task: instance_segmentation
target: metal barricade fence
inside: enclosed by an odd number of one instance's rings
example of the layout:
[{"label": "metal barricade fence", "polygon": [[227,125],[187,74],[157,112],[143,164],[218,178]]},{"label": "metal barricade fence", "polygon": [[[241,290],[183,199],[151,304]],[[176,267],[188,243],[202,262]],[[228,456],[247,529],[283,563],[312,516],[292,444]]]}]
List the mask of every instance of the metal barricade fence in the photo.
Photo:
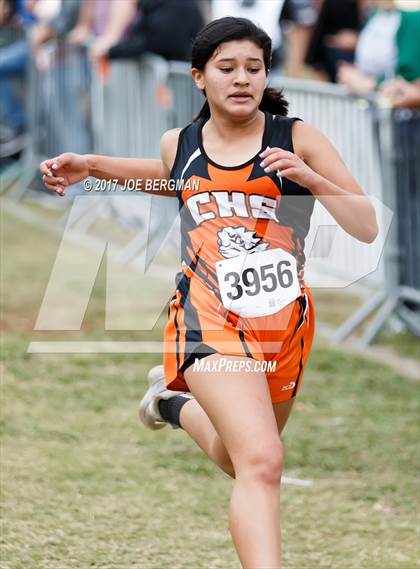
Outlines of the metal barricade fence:
[{"label": "metal barricade fence", "polygon": [[396,211],[398,223],[399,261],[400,265],[399,284],[420,290],[420,163],[419,159],[420,139],[420,111],[400,110],[393,113],[393,142],[395,173],[396,203]]},{"label": "metal barricade fence", "polygon": [[[62,41],[51,41],[44,46],[37,61],[31,60],[29,65],[27,109],[28,119],[29,143],[23,155],[20,177],[11,195],[12,199],[18,201],[25,195],[33,180],[37,177],[39,162],[50,156],[67,151],[86,153],[91,150],[90,109],[90,96],[89,92],[90,72],[85,49],[71,48]],[[35,189],[43,189],[39,179]]]},{"label": "metal barricade fence", "polygon": [[174,61],[169,63],[168,72],[168,85],[173,94],[173,104],[168,113],[168,128],[182,127],[190,123],[194,116],[198,113],[204,102],[204,98],[201,92],[195,86],[191,77],[191,66],[184,62],[178,62]]},{"label": "metal barricade fence", "polygon": [[168,127],[166,101],[159,101],[160,90],[166,86],[168,64],[160,57],[149,54],[136,61],[115,61],[101,72],[99,68],[95,69],[92,84],[92,120],[94,135],[94,153],[116,156],[154,158],[159,157],[160,136]]},{"label": "metal barricade fence", "polygon": [[[420,199],[420,168],[415,156],[416,148],[415,143],[419,136],[418,125],[418,114],[410,111],[393,111],[389,108],[379,106],[375,107],[374,125],[383,184],[383,201],[395,214],[387,238],[384,251],[384,282],[376,294],[354,314],[336,330],[333,339],[341,342],[370,316],[374,315],[359,340],[360,347],[364,347],[371,343],[386,323],[392,314],[397,313],[408,329],[420,337],[420,320],[419,316],[420,296],[418,277],[420,260],[419,256],[417,219]],[[401,124],[403,116],[408,124]]]},{"label": "metal barricade fence", "polygon": [[90,72],[85,50],[77,48],[71,48],[61,41],[48,43],[44,48],[41,62],[37,64],[31,60],[29,81],[30,87],[29,112],[30,124],[31,146],[32,154],[42,158],[67,151],[82,153],[87,153],[91,148],[91,136],[88,119],[89,115],[90,98],[89,94]]},{"label": "metal barricade fence", "polygon": [[[383,311],[382,318],[378,318],[377,328],[381,327],[388,315],[395,310],[406,325],[415,334],[420,337],[420,233],[418,221],[420,217],[420,166],[418,158],[418,150],[420,143],[420,111],[414,111],[406,109],[388,112],[388,137],[386,142],[381,140],[379,145],[382,157],[382,170],[388,168],[390,172],[389,197],[392,202],[395,212],[395,223],[391,236],[390,247],[393,254],[389,261],[396,284],[388,294],[388,302]],[[383,127],[383,120],[379,127]],[[373,332],[377,331],[373,326]]]},{"label": "metal barricade fence", "polygon": [[90,106],[89,86],[90,82],[90,67],[87,60],[86,51],[82,48],[71,48],[61,40],[53,45],[45,69],[38,69],[37,78],[37,87],[39,91],[38,105],[43,108],[43,128],[42,146],[36,149],[36,154],[42,156],[49,156],[67,151],[81,153],[87,153],[92,148],[89,118]]},{"label": "metal barricade fence", "polygon": [[[129,157],[158,158],[160,154],[160,137],[170,126],[171,93],[168,88],[168,63],[156,55],[148,54],[136,61],[120,61],[112,62],[108,69],[97,68],[92,83],[92,120],[94,136],[94,152],[98,154]],[[171,227],[178,211],[175,201],[137,193],[135,201],[126,192],[124,200],[121,189],[116,192],[115,199],[107,200],[111,208],[111,214],[117,223],[124,226],[136,220],[141,231],[118,253],[118,261],[126,263],[132,262],[145,247],[154,248],[159,241],[165,238],[168,227]],[[98,216],[105,214],[98,203]],[[150,210],[146,205],[146,199],[152,200]],[[91,212],[87,211],[86,215],[93,221]],[[146,215],[150,211],[150,219],[146,219]]]}]

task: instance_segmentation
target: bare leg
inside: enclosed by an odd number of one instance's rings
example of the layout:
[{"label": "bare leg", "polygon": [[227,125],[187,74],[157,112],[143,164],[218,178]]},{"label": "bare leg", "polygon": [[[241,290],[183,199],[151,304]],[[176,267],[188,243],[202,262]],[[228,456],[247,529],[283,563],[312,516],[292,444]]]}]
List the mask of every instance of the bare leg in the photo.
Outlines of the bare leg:
[{"label": "bare leg", "polygon": [[[246,569],[280,569],[280,483],[283,460],[283,447],[278,435],[278,429],[265,375],[260,373],[198,373],[189,368],[185,373],[185,377],[191,391],[218,433],[233,463],[236,476],[229,507],[229,524],[233,540],[242,565]],[[231,360],[244,360],[240,357],[230,357]],[[213,355],[209,358],[219,359],[219,355]]]},{"label": "bare leg", "polygon": [[228,453],[221,439],[207,415],[196,399],[192,399],[182,406],[179,420],[182,427],[215,464],[221,468],[224,472],[233,478],[235,477],[234,469]]},{"label": "bare leg", "polygon": [[[235,471],[230,457],[226,448],[205,411],[200,405],[196,399],[192,399],[182,406],[180,417],[180,422],[182,427],[188,434],[215,464],[230,477],[235,478]],[[294,399],[280,403],[272,404],[276,419],[278,433],[281,434],[286,423],[293,405]]]}]

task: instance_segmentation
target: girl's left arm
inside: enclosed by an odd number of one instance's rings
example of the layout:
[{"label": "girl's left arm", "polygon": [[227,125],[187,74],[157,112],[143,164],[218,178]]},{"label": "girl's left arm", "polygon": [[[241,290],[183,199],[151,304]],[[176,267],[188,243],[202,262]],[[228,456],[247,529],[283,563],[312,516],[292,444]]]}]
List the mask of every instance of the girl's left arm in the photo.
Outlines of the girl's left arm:
[{"label": "girl's left arm", "polygon": [[373,242],[378,233],[378,228],[375,211],[368,198],[346,167],[338,153],[327,137],[314,127],[301,121],[295,121],[292,130],[294,153],[278,148],[268,148],[260,155],[263,159],[263,166],[267,172],[279,170],[281,176],[309,189],[314,196],[323,204],[342,228],[348,233],[361,241],[368,243]]}]

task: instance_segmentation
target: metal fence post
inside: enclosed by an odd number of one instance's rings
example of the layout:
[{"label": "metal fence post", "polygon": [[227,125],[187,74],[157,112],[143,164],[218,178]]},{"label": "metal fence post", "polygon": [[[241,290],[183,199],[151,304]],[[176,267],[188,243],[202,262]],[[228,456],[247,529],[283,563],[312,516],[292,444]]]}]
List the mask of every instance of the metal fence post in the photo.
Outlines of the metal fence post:
[{"label": "metal fence post", "polygon": [[[409,207],[418,208],[420,201],[420,193],[419,176],[414,181],[416,187],[412,188],[400,178],[401,172],[397,171],[398,160],[405,164],[405,168],[414,167],[415,171],[420,171],[419,167],[404,147],[408,141],[399,139],[396,135],[397,131],[396,119],[398,115],[388,107],[377,106],[376,110],[375,127],[377,147],[380,157],[383,193],[383,201],[394,213],[393,220],[388,235],[384,250],[384,265],[385,277],[383,290],[376,295],[337,330],[333,337],[333,341],[342,341],[375,311],[379,307],[378,311],[369,324],[358,342],[360,347],[364,348],[371,343],[386,324],[392,314],[397,313],[411,331],[416,335],[420,336],[420,326],[418,314],[410,310],[404,305],[404,301],[408,301],[417,306],[420,304],[420,292],[413,286],[408,286],[404,281],[403,265],[411,262],[417,264],[419,260],[417,247],[417,259],[406,259],[401,253],[401,235],[405,235],[408,241],[414,241],[407,227],[402,227],[403,222],[408,223],[413,213]],[[405,200],[409,206],[404,217],[397,214],[400,206]],[[411,200],[409,193],[414,190],[414,196]]]}]

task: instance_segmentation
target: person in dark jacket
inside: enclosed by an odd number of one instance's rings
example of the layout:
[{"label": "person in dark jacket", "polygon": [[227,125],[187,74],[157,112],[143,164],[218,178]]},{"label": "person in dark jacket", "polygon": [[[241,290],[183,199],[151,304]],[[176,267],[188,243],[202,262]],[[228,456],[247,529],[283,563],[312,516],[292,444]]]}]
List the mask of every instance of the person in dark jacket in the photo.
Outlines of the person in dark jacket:
[{"label": "person in dark jacket", "polygon": [[337,66],[339,61],[353,62],[357,40],[362,21],[362,0],[324,0],[309,45],[305,61],[309,65],[325,74],[330,81],[336,82]]},{"label": "person in dark jacket", "polygon": [[127,58],[135,58],[146,52],[155,53],[169,60],[176,60],[189,61],[191,56],[191,48],[193,39],[204,24],[203,17],[198,1],[192,0],[185,2],[180,2],[176,0],[141,0],[139,6],[141,13],[140,21],[133,28],[130,35],[111,48],[108,53],[108,59]]}]

